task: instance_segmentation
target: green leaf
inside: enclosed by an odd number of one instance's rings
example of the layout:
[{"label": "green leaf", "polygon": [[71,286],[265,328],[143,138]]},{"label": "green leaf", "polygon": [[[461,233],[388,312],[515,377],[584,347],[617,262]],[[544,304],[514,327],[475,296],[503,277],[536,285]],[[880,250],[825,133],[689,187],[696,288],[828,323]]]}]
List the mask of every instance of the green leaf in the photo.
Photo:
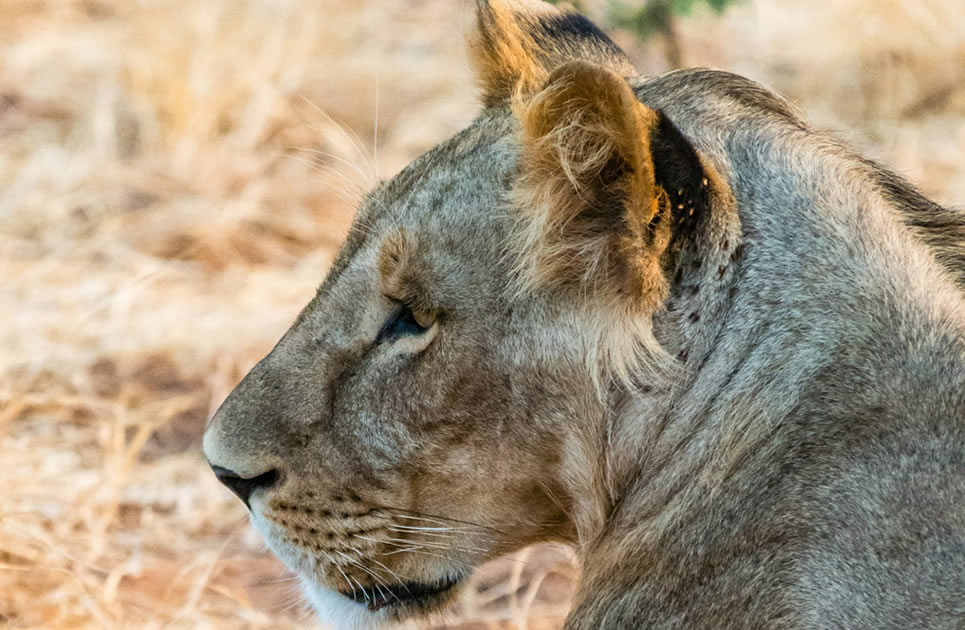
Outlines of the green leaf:
[{"label": "green leaf", "polygon": [[[642,7],[637,4],[631,5],[624,0],[609,0],[607,15],[609,23],[613,26],[631,31],[642,41],[657,33],[669,33],[672,28],[672,22],[675,16],[690,16],[698,4],[704,3],[717,13],[722,13],[728,6],[741,0],[647,0]],[[572,4],[581,10],[582,0],[547,0],[554,4]]]},{"label": "green leaf", "polygon": [[694,0],[672,0],[672,8],[674,13],[686,16],[691,14],[694,4]]},{"label": "green leaf", "polygon": [[677,0],[652,0],[641,8],[629,6],[620,0],[612,0],[609,9],[609,19],[615,26],[632,31],[641,40],[646,39],[657,32],[665,31],[669,28],[672,17],[672,2]]},{"label": "green leaf", "polygon": [[718,13],[722,13],[726,9],[728,5],[734,2],[736,0],[706,0],[709,6],[714,9]]}]

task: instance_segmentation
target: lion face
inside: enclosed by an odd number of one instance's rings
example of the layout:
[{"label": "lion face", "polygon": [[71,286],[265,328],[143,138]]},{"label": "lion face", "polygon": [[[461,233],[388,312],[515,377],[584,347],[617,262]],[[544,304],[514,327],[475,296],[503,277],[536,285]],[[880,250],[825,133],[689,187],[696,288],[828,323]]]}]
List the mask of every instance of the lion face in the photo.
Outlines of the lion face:
[{"label": "lion face", "polygon": [[[303,579],[308,595],[326,620],[347,628],[369,627],[433,613],[453,597],[462,581],[482,562],[540,540],[574,541],[583,521],[598,517],[587,498],[605,493],[600,459],[607,392],[651,346],[650,316],[667,294],[666,255],[673,247],[672,228],[691,221],[707,183],[696,155],[670,123],[638,102],[624,77],[629,65],[608,40],[581,17],[525,1],[508,8],[482,0],[474,46],[488,107],[470,128],[426,154],[368,198],[339,257],[316,296],[269,355],[246,376],[212,419],[204,439],[205,454],[220,478],[248,504],[253,522],[276,554]],[[653,166],[657,153],[679,167],[671,182]]]},{"label": "lion face", "polygon": [[271,353],[252,370],[219,410],[205,435],[205,450],[210,462],[254,482],[236,491],[248,501],[253,521],[275,553],[307,580],[309,592],[321,603],[338,596],[347,609],[388,620],[430,610],[447,600],[461,580],[483,561],[539,539],[569,537],[559,466],[567,401],[576,391],[562,364],[547,365],[531,355],[531,341],[550,314],[536,299],[521,303],[506,291],[512,270],[503,250],[512,220],[496,201],[503,197],[513,145],[497,126],[483,124],[426,156],[369,199],[340,258],[316,296]]}]

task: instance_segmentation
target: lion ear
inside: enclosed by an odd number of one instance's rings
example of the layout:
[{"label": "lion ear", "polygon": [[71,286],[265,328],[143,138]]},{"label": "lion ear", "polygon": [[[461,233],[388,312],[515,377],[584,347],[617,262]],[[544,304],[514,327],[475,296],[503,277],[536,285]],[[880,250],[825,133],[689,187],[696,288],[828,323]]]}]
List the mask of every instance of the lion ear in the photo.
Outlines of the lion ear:
[{"label": "lion ear", "polygon": [[477,0],[477,21],[475,30],[470,37],[470,52],[486,106],[491,106],[504,101],[518,92],[529,92],[539,87],[554,69],[569,61],[583,59],[602,65],[625,77],[635,76],[637,72],[623,51],[586,18],[576,12],[564,12],[541,0]]},{"label": "lion ear", "polygon": [[640,103],[626,81],[611,70],[583,61],[573,61],[556,69],[536,96],[514,105],[522,128],[520,172],[512,194],[522,216],[523,261],[520,267],[527,285],[571,289],[574,293],[600,303],[616,301],[653,312],[666,297],[665,255],[675,238],[690,229],[707,201],[707,183],[701,161],[689,143],[663,114]]}]

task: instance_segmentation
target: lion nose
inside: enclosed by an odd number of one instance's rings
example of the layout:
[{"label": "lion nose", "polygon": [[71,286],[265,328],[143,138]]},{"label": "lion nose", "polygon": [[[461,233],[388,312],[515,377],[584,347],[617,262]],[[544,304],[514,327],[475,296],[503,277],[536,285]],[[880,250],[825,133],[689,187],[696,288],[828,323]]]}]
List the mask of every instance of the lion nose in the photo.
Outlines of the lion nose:
[{"label": "lion nose", "polygon": [[258,488],[268,489],[276,483],[280,476],[277,470],[273,469],[254,476],[244,477],[228,469],[212,464],[211,467],[218,480],[238,496],[250,510],[250,495]]}]

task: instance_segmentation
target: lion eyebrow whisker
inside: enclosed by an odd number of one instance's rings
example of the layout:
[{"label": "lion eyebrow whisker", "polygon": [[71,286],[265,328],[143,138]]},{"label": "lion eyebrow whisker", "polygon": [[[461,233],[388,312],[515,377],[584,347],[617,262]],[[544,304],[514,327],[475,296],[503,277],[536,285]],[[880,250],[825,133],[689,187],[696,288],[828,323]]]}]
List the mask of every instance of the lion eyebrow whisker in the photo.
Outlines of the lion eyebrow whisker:
[{"label": "lion eyebrow whisker", "polygon": [[[335,119],[332,115],[325,111],[310,99],[303,95],[299,95],[303,101],[321,115],[327,119],[334,128],[345,140],[351,144],[357,155],[364,163],[370,172],[366,179],[370,178],[376,182],[379,180],[378,176],[377,167],[374,166],[372,157],[364,143],[355,131],[340,121]],[[318,126],[303,122],[306,126],[315,131],[323,134],[325,130]]]},{"label": "lion eyebrow whisker", "polygon": [[[364,173],[361,168],[357,163],[332,153],[324,151],[296,145],[290,145],[284,148],[290,151],[297,151],[330,159],[341,163],[352,169],[364,180],[368,180],[371,176]],[[280,155],[290,155],[287,152]],[[359,186],[359,184],[353,182],[353,185]],[[319,166],[325,166],[320,163]]]},{"label": "lion eyebrow whisker", "polygon": [[[306,165],[320,173],[335,175],[350,187],[353,187],[360,192],[363,190],[361,185],[353,181],[343,173],[330,165],[322,164],[308,158],[294,154],[282,152],[277,152],[275,155],[288,159],[302,163]],[[343,198],[347,204],[352,200]]]}]

